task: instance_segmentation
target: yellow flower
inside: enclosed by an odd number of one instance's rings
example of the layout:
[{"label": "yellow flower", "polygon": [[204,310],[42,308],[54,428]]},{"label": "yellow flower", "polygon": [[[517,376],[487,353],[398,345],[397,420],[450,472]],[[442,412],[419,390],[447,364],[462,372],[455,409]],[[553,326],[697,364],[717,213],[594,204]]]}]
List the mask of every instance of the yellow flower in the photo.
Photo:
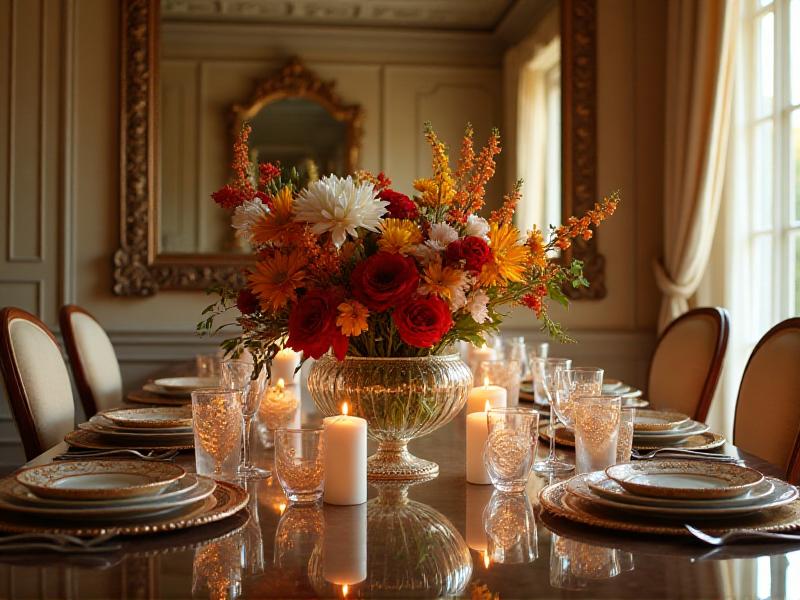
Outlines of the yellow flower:
[{"label": "yellow flower", "polygon": [[530,261],[533,266],[542,270],[546,268],[547,264],[547,260],[544,241],[542,231],[535,226],[530,233],[527,242],[530,253]]},{"label": "yellow flower", "polygon": [[417,225],[411,221],[403,219],[388,218],[384,220],[381,226],[382,236],[378,243],[381,250],[391,253],[407,254],[418,244],[422,241],[422,235]]},{"label": "yellow flower", "polygon": [[431,147],[432,153],[432,177],[414,180],[414,186],[421,194],[421,202],[425,205],[433,208],[451,205],[456,193],[454,181],[448,158],[446,145],[441,141],[431,127],[427,124],[425,135],[426,139]]},{"label": "yellow flower", "polygon": [[468,285],[468,280],[465,272],[448,266],[443,266],[441,260],[433,260],[427,266],[422,275],[423,282],[419,288],[420,294],[434,294],[447,301],[452,309],[458,309],[466,304],[466,289]]},{"label": "yellow flower", "polygon": [[339,314],[336,320],[336,324],[345,336],[357,336],[368,329],[367,319],[369,315],[368,309],[356,300],[351,300],[338,305]]},{"label": "yellow flower", "polygon": [[261,217],[252,227],[252,239],[255,244],[266,244],[272,242],[280,242],[286,239],[290,231],[296,227],[293,218],[293,200],[291,188],[287,185],[272,198],[273,206],[270,212]]},{"label": "yellow flower", "polygon": [[252,291],[258,296],[262,309],[266,311],[278,311],[285,307],[290,300],[294,302],[297,298],[296,290],[303,285],[306,275],[304,270],[305,264],[302,254],[296,251],[286,254],[278,253],[257,263],[255,269],[249,276],[249,281]]},{"label": "yellow flower", "polygon": [[488,234],[489,240],[489,245],[492,250],[493,260],[483,266],[482,270],[478,277],[479,284],[486,287],[496,285],[504,286],[509,282],[525,282],[524,274],[530,259],[530,252],[527,246],[520,243],[518,230],[512,225],[507,223],[502,225],[492,223]]}]

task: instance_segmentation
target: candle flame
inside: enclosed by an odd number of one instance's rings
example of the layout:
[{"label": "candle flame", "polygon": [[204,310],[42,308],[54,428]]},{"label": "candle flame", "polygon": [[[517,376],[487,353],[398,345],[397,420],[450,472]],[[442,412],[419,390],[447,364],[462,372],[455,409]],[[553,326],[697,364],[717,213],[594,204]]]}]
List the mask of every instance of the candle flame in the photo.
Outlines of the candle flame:
[{"label": "candle flame", "polygon": [[278,507],[279,511],[279,512],[281,515],[285,512],[286,508],[286,503],[280,503]]},{"label": "candle flame", "polygon": [[347,414],[348,416],[348,403],[346,402],[344,402],[342,406],[342,414],[346,416]]},{"label": "candle flame", "polygon": [[485,411],[483,412],[487,412],[490,410],[491,406],[490,401],[487,399],[485,402]]},{"label": "candle flame", "polygon": [[277,383],[277,387],[282,390],[284,388],[285,384],[285,382],[283,378],[278,378]]},{"label": "candle flame", "polygon": [[490,568],[491,560],[488,554],[484,551],[481,553],[483,557],[483,562],[486,569]]},{"label": "candle flame", "polygon": [[485,376],[484,379],[484,386],[489,386],[490,384],[490,380],[488,376]]},{"label": "candle flame", "polygon": [[345,583],[342,587],[342,595],[343,597],[347,597],[349,589],[349,586],[346,584]]}]

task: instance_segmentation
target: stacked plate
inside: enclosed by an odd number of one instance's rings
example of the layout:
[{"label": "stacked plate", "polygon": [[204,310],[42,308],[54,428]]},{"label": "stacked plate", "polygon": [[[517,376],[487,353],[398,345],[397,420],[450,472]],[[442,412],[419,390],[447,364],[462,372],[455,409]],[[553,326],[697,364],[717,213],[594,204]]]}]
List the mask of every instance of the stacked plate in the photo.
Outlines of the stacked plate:
[{"label": "stacked plate", "polygon": [[629,385],[619,380],[610,378],[604,378],[602,389],[603,395],[619,395],[622,399],[622,403],[623,407],[643,408],[649,405],[648,401],[642,399],[643,392],[639,389]]},{"label": "stacked plate", "polygon": [[215,378],[189,377],[171,377],[158,379],[145,384],[140,392],[133,392],[127,396],[127,400],[138,403],[168,405],[184,405],[191,402],[191,392],[198,389],[212,388],[219,385],[219,381]]},{"label": "stacked plate", "polygon": [[[120,409],[103,412],[96,415],[87,422],[79,425],[79,433],[89,433],[95,444],[83,447],[97,447],[105,445],[109,447],[162,448],[191,448],[193,444],[193,436],[191,407],[174,407],[160,406],[146,408]],[[77,445],[74,439],[67,439],[70,444]],[[87,437],[78,435],[80,439]]]},{"label": "stacked plate", "polygon": [[677,412],[641,409],[636,412],[634,427],[633,447],[641,450],[667,447],[703,449],[711,449],[722,445],[725,441],[724,437],[708,432],[709,426],[703,423],[692,420],[686,415]]},{"label": "stacked plate", "polygon": [[171,463],[128,460],[94,460],[55,463],[24,469],[15,476],[0,480],[0,509],[21,515],[54,520],[79,521],[107,521],[116,525],[127,522],[164,517],[196,509],[214,494],[216,487],[214,480],[185,472],[183,468]]},{"label": "stacked plate", "polygon": [[655,460],[643,462],[618,464],[602,471],[576,476],[564,484],[568,493],[593,507],[636,516],[687,520],[738,517],[789,504],[798,498],[798,489],[778,479],[766,478],[758,471],[735,464],[680,460]]}]

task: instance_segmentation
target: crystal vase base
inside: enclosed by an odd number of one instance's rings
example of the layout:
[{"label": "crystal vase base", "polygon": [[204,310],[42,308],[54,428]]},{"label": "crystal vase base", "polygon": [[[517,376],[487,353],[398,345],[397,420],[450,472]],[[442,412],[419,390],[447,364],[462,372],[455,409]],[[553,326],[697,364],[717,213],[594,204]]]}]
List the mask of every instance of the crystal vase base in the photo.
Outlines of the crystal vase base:
[{"label": "crystal vase base", "polygon": [[439,468],[436,463],[416,457],[407,450],[407,441],[383,441],[379,442],[376,453],[369,457],[367,461],[367,474],[369,480],[378,481],[382,480],[397,481],[415,481],[434,478],[438,475]]}]

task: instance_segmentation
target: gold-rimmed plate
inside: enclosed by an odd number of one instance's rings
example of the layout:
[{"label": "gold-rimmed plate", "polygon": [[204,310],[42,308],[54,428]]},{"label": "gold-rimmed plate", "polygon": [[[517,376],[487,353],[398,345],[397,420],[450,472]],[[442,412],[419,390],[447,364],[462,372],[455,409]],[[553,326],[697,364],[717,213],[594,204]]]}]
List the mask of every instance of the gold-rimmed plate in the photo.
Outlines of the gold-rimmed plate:
[{"label": "gold-rimmed plate", "polygon": [[148,429],[175,428],[186,428],[192,426],[192,412],[191,407],[160,407],[120,409],[105,411],[100,413],[104,418],[119,426],[127,428]]},{"label": "gold-rimmed plate", "polygon": [[655,460],[616,464],[606,469],[606,475],[631,493],[664,498],[701,499],[727,498],[744,494],[764,480],[763,474],[751,468],[731,463],[690,460],[659,460]]},{"label": "gold-rimmed plate", "polygon": [[89,524],[71,523],[38,517],[28,517],[6,511],[0,511],[0,531],[12,533],[41,533],[66,534],[84,537],[91,537],[111,533],[119,535],[136,535],[153,534],[199,526],[222,520],[237,513],[246,507],[249,498],[247,492],[238,486],[225,482],[217,481],[213,494],[195,506],[136,522],[130,523]]},{"label": "gold-rimmed plate", "polygon": [[99,414],[90,418],[84,425],[91,425],[88,429],[93,430],[109,432],[130,433],[139,435],[142,434],[192,434],[193,430],[192,426],[176,427],[172,428],[166,427],[149,430],[145,430],[137,427],[127,427],[118,425]]},{"label": "gold-rimmed plate", "polygon": [[184,441],[161,441],[161,438],[152,441],[126,440],[101,435],[96,432],[82,429],[77,429],[65,435],[64,441],[72,447],[96,450],[111,450],[123,448],[142,450],[190,450],[194,449],[193,437]]},{"label": "gold-rimmed plate", "polygon": [[108,498],[127,498],[154,495],[181,478],[187,473],[178,465],[166,462],[126,460],[95,460],[83,461],[77,460],[53,463],[26,468],[16,473],[15,480],[39,497],[79,500],[100,500]]},{"label": "gold-rimmed plate", "polygon": [[689,421],[690,417],[681,413],[648,409],[641,409],[636,412],[634,424],[634,432],[651,432],[673,430]]}]

